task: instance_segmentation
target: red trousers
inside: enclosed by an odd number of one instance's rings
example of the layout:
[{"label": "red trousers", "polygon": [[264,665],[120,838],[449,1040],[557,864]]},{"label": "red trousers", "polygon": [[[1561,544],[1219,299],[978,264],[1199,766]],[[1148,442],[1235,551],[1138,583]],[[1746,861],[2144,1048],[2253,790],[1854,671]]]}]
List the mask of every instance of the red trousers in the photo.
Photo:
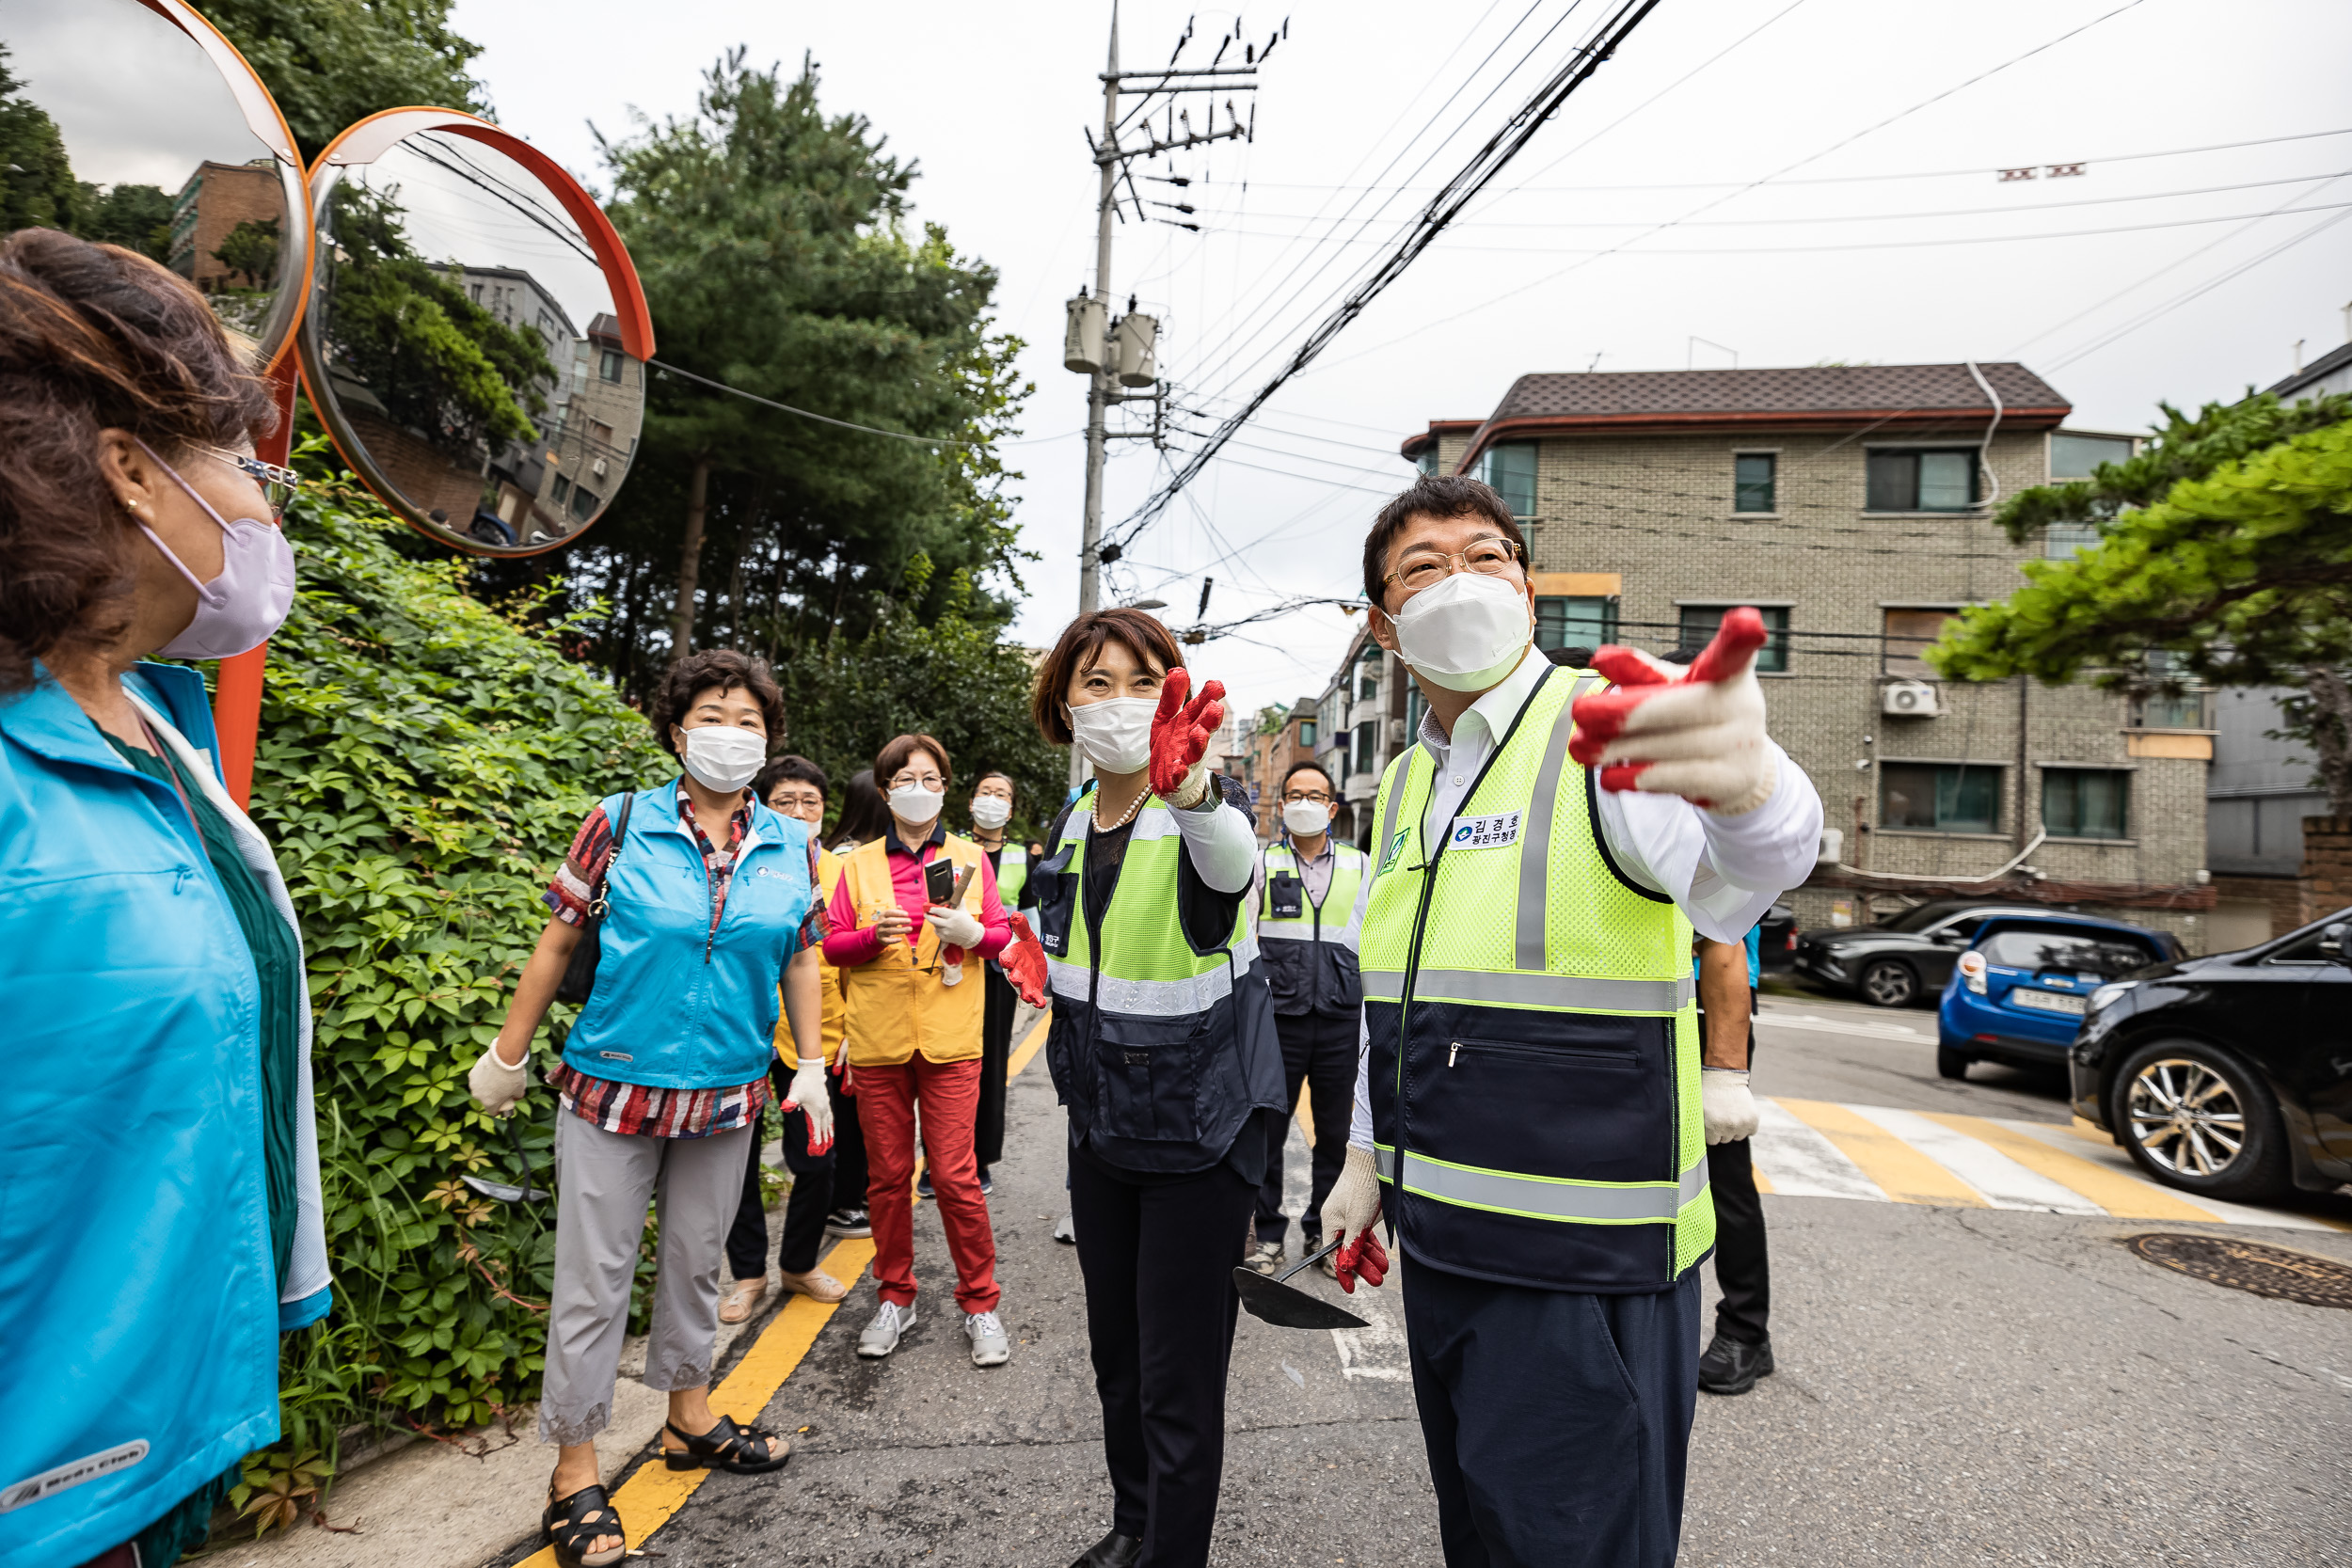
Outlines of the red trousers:
[{"label": "red trousers", "polygon": [[974,1138],[982,1065],[978,1058],[945,1064],[929,1061],[918,1053],[901,1065],[855,1067],[855,1104],[866,1145],[869,1214],[876,1252],[874,1267],[880,1299],[906,1307],[916,1299],[913,1254],[913,1183],[914,1173],[915,1108],[919,1102],[924,1156],[958,1279],[956,1301],[967,1314],[994,1310],[1001,1294],[993,1276],[995,1248],[986,1199],[980,1191]]}]

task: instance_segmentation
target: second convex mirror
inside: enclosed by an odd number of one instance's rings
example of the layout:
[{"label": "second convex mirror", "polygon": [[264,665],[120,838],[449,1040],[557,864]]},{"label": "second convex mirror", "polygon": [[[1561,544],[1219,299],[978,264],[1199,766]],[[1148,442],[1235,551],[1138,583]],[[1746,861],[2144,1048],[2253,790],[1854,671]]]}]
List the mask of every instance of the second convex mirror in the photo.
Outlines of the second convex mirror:
[{"label": "second convex mirror", "polygon": [[398,109],[370,118],[337,136],[311,168],[309,193],[318,255],[298,341],[306,388],[340,452],[370,487],[422,532],[474,555],[532,555],[565,544],[607,511],[634,457],[642,426],[652,335],[643,293],[623,246],[591,197],[560,167],[516,136],[475,118],[441,109]]},{"label": "second convex mirror", "polygon": [[263,85],[227,41],[190,7],[176,0],[7,0],[0,4],[0,235],[35,227],[139,251],[198,288],[260,371],[281,356],[300,311],[310,237],[301,166],[293,137]]}]

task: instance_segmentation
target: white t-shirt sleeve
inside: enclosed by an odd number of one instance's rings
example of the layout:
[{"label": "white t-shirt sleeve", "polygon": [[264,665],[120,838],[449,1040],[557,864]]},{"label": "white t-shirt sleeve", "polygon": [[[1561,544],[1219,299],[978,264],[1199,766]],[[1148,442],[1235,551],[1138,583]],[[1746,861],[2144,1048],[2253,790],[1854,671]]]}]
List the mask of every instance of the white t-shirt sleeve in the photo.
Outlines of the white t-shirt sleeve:
[{"label": "white t-shirt sleeve", "polygon": [[1784,892],[1802,883],[1815,864],[1823,813],[1813,783],[1775,742],[1776,786],[1767,802],[1740,816],[1721,817],[1671,794],[1599,791],[1598,819],[1609,851],[1629,879],[1675,900],[1701,935],[1723,942],[1740,942]]},{"label": "white t-shirt sleeve", "polygon": [[1211,810],[1175,810],[1171,811],[1195,868],[1206,885],[1217,893],[1236,894],[1248,886],[1257,858],[1258,843],[1252,824],[1245,812],[1221,802]]},{"label": "white t-shirt sleeve", "polygon": [[1350,1146],[1370,1152],[1374,1149],[1373,1122],[1369,1096],[1369,1047],[1368,1023],[1359,1011],[1359,1035],[1358,1069],[1356,1077],[1349,1139]]}]

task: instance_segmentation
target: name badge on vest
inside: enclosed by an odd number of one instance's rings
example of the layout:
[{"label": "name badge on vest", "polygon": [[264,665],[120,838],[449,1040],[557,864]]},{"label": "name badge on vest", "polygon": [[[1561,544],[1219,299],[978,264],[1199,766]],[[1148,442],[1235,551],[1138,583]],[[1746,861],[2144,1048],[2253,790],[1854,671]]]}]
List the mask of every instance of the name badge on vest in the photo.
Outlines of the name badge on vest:
[{"label": "name badge on vest", "polygon": [[1515,812],[1457,820],[1449,836],[1448,847],[1458,850],[1478,849],[1505,847],[1516,843],[1519,835],[1522,812]]},{"label": "name badge on vest", "polygon": [[1300,919],[1304,913],[1303,885],[1300,879],[1286,873],[1278,873],[1269,882],[1269,915],[1277,919]]}]

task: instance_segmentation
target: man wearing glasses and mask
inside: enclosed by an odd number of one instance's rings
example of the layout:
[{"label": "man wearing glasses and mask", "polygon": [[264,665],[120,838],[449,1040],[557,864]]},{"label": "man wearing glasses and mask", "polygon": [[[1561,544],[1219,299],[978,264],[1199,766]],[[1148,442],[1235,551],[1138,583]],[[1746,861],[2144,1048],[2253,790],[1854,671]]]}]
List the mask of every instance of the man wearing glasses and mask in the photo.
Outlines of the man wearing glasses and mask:
[{"label": "man wearing glasses and mask", "polygon": [[[1312,761],[1293,765],[1279,788],[1280,838],[1261,852],[1250,900],[1282,1052],[1288,1106],[1295,1108],[1302,1082],[1309,1086],[1314,1130],[1310,1199],[1301,1217],[1302,1256],[1310,1256],[1322,1245],[1322,1207],[1343,1165],[1352,1106],[1362,995],[1358,974],[1357,945],[1371,881],[1366,858],[1355,846],[1335,840],[1329,832],[1337,793],[1329,777]],[[1256,1243],[1247,1262],[1260,1274],[1273,1275],[1286,1259],[1287,1219],[1282,1211],[1285,1129],[1270,1131],[1270,1152],[1254,1218]],[[1335,1276],[1334,1264],[1327,1258],[1320,1266]]]},{"label": "man wearing glasses and mask", "polygon": [[1701,1263],[1715,1240],[1706,1147],[1752,1133],[1756,1114],[1742,1073],[1702,1069],[1690,955],[1693,934],[1732,943],[1813,866],[1822,811],[1812,784],[1766,732],[1765,701],[1752,668],[1766,633],[1755,609],[1730,610],[1716,640],[1688,668],[1607,646],[1585,671],[1555,667],[1533,649],[1534,595],[1519,526],[1494,489],[1464,476],[1426,476],[1383,508],[1366,541],[1363,564],[1374,638],[1406,662],[1429,706],[1417,741],[1389,767],[1375,808],[1374,882],[1359,938],[1365,1049],[1345,1168],[1325,1205],[1343,1289],[1387,1272],[1375,1226],[1383,1211],[1413,1265],[1402,1275],[1407,1351],[1449,1568],[1664,1568],[1676,1559],[1697,1377]]}]

